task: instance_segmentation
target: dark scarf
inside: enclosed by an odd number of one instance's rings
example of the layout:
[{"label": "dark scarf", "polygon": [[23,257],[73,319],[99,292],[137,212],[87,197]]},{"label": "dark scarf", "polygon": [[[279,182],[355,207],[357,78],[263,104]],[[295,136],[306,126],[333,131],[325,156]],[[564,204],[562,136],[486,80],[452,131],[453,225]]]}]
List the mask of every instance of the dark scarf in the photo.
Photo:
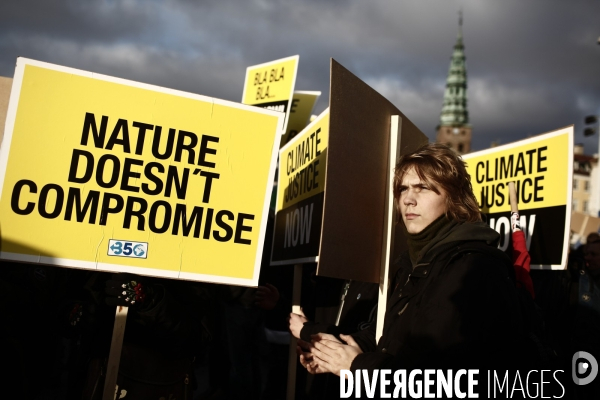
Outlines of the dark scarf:
[{"label": "dark scarf", "polygon": [[440,233],[445,232],[455,224],[452,220],[447,219],[445,215],[442,215],[420,232],[416,234],[412,234],[408,233],[404,224],[404,223],[401,224],[406,235],[409,255],[414,269],[417,263],[432,246],[437,240],[433,240],[439,235],[441,237]]}]

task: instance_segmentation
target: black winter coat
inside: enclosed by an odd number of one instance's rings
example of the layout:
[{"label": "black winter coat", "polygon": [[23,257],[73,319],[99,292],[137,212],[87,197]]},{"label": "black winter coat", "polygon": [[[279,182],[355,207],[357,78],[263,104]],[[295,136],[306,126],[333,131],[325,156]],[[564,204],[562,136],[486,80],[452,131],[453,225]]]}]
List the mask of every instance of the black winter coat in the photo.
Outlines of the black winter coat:
[{"label": "black winter coat", "polygon": [[[491,229],[480,223],[476,224],[462,224],[452,228],[455,232],[448,236],[425,254],[414,269],[407,253],[401,255],[399,269],[393,282],[393,290],[388,300],[383,333],[380,342],[376,342],[375,327],[352,335],[364,352],[356,357],[351,366],[351,370],[384,368],[399,369],[428,368],[462,368],[490,366],[497,369],[502,364],[514,360],[519,338],[520,314],[514,284],[510,277],[512,266],[507,256],[495,247],[496,240],[485,240],[494,237]],[[464,240],[470,236],[479,240]]]}]

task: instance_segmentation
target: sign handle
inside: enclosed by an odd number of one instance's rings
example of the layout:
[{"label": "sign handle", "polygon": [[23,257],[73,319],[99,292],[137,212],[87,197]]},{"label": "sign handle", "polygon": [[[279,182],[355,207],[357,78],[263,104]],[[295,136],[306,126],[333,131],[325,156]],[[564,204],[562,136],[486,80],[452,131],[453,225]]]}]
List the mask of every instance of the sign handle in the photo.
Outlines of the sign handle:
[{"label": "sign handle", "polygon": [[[297,340],[293,335],[290,335],[290,342],[288,364],[288,372],[287,387],[286,400],[294,400],[295,396],[295,392],[297,359],[298,355],[296,354]],[[303,264],[296,264],[294,267],[293,290],[292,295],[292,313],[300,314],[301,285],[302,281],[302,274]]]},{"label": "sign handle", "polygon": [[511,212],[516,213],[518,213],[518,201],[514,182],[510,181],[512,182],[508,182],[511,207]]},{"label": "sign handle", "polygon": [[391,115],[391,121],[389,147],[389,153],[387,175],[386,202],[385,207],[386,213],[384,221],[383,243],[380,272],[380,283],[377,316],[376,335],[377,342],[382,335],[387,303],[387,295],[389,283],[388,275],[395,231],[395,209],[393,195],[393,182],[396,163],[399,153],[399,143],[398,139],[400,131],[400,116],[396,115]]},{"label": "sign handle", "polygon": [[340,303],[335,323],[335,326],[339,326],[340,321],[344,306],[346,297],[352,280],[347,280],[344,285],[342,292],[341,298],[340,299]]},{"label": "sign handle", "polygon": [[128,310],[128,306],[117,306],[110,351],[107,365],[105,382],[102,400],[115,400],[117,396],[117,385],[116,385],[122,348]]}]

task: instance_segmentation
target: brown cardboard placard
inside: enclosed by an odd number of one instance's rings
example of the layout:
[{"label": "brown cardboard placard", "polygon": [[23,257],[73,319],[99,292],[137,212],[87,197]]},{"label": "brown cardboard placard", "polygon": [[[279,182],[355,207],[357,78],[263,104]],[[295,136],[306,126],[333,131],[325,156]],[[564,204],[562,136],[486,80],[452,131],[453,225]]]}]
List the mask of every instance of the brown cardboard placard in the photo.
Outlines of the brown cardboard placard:
[{"label": "brown cardboard placard", "polygon": [[[319,262],[317,275],[379,283],[383,241],[390,127],[392,115],[399,115],[401,122],[399,132],[400,154],[404,154],[427,142],[427,137],[399,110],[390,102],[332,58],[331,64],[330,99],[330,138],[327,161],[327,172]],[[396,230],[393,254],[397,254],[407,247],[401,230]]]},{"label": "brown cardboard placard", "polygon": [[572,213],[570,227],[571,231],[574,233],[580,234],[581,231],[586,221],[586,217],[587,215],[580,212],[574,211]]}]

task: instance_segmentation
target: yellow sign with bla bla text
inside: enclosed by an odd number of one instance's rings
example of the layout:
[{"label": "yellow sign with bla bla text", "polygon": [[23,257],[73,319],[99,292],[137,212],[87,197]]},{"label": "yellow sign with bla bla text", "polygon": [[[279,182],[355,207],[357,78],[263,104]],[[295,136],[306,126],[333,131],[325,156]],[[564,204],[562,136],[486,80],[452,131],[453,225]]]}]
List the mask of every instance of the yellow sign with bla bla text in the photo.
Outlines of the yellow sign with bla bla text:
[{"label": "yellow sign with bla bla text", "polygon": [[570,225],[573,163],[573,126],[561,129],[513,143],[469,154],[463,156],[470,175],[474,193],[482,213],[486,215],[488,224],[501,234],[500,248],[512,256],[511,224],[510,219],[511,208],[508,182],[514,182],[516,191],[521,227],[525,234],[527,247],[531,257],[531,267],[539,269],[566,269]]},{"label": "yellow sign with bla bla text", "polygon": [[247,67],[242,99],[242,103],[284,113],[286,124],[289,116],[290,108],[296,79],[299,56],[295,56],[289,57],[265,63]]},{"label": "yellow sign with bla bla text", "polygon": [[279,113],[202,96],[20,58],[17,64],[7,117],[6,131],[0,154],[0,183],[1,259],[174,278],[253,286],[257,285],[279,141],[283,127],[283,116]]},{"label": "yellow sign with bla bla text", "polygon": [[326,175],[326,166],[329,132],[329,108],[322,113],[302,131],[281,148],[279,155],[279,167],[274,235],[271,265],[279,265],[312,262],[318,261],[321,234]]}]

